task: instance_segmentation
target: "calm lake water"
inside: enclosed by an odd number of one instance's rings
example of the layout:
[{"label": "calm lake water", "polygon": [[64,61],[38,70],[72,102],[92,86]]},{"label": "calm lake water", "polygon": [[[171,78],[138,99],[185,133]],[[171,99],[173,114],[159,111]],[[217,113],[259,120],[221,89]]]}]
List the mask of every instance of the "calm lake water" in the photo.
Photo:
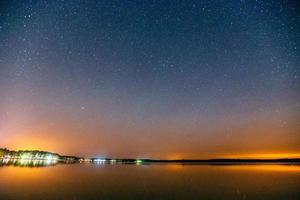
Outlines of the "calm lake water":
[{"label": "calm lake water", "polygon": [[225,200],[236,199],[257,199],[266,200],[270,199],[287,200],[300,200],[300,165],[294,165],[194,165],[168,164],[142,165],[124,165],[120,164],[112,165],[80,164],[59,164],[54,166],[28,168],[30,167],[4,166],[0,167],[0,199],[8,200],[13,199],[65,199],[69,200],[74,199],[121,199],[140,200],[147,199],[152,200],[167,199],[174,200],[181,199],[185,200],[192,199]]}]

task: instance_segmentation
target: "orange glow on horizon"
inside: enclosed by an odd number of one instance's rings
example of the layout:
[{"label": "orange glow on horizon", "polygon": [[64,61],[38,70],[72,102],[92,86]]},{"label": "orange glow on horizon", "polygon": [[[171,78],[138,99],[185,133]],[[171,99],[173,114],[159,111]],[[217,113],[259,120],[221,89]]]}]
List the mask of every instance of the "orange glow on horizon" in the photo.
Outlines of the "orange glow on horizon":
[{"label": "orange glow on horizon", "polygon": [[222,157],[227,158],[233,158],[250,159],[272,159],[289,158],[300,158],[300,153],[257,153],[255,154],[245,154],[224,156]]}]

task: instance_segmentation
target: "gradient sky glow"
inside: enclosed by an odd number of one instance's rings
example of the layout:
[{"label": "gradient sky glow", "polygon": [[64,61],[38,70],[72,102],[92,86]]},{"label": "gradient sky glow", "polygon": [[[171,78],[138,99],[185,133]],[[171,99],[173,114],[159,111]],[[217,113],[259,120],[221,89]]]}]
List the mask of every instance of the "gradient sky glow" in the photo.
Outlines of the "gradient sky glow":
[{"label": "gradient sky glow", "polygon": [[91,1],[34,1],[23,1],[5,0],[0,2],[0,146],[15,149],[40,149],[75,155],[168,158],[205,158],[236,155],[279,154],[289,154],[300,155],[300,138],[299,41],[299,16],[296,9],[296,1],[232,1],[174,1],[119,1],[115,0]]}]

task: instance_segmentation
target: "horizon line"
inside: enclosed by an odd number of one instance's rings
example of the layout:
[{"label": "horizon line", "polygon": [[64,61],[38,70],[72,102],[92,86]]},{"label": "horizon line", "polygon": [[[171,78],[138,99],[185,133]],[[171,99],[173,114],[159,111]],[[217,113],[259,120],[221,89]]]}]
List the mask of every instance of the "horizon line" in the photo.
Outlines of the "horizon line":
[{"label": "horizon line", "polygon": [[[266,161],[287,160],[300,160],[300,154],[290,154],[290,156],[282,156],[274,157],[275,154],[270,154],[270,156],[265,156],[268,154],[262,154],[262,157],[257,157],[260,155],[252,156],[238,156],[234,157],[232,156],[228,157],[224,156],[225,157],[219,156],[221,157],[207,158],[186,158],[168,159],[164,159],[150,158],[148,157],[144,158],[140,156],[138,156],[134,158],[130,156],[131,157],[120,157],[108,156],[110,157],[102,156],[87,156],[67,155],[63,155],[59,153],[46,150],[40,150],[36,149],[32,150],[33,149],[19,150],[12,150],[5,147],[4,148],[0,147],[0,150],[5,150],[18,152],[21,151],[38,151],[45,152],[53,154],[58,154],[59,156],[83,158],[84,159],[93,159],[100,158],[104,159],[129,160],[143,160],[156,162],[160,162],[167,161],[165,162],[188,161],[192,161],[190,162],[197,161],[201,162],[210,161],[222,161],[220,160],[229,161],[235,161],[233,160],[240,161],[252,161],[250,160],[257,161]],[[289,155],[287,154],[277,154],[279,155]]]}]

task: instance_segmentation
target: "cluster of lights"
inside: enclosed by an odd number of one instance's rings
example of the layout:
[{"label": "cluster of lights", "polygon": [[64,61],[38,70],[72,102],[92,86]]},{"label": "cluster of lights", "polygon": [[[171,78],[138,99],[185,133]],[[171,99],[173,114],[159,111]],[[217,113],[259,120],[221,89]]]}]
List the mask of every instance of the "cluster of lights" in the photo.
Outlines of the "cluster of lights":
[{"label": "cluster of lights", "polygon": [[1,158],[1,163],[6,165],[9,164],[17,165],[22,166],[40,166],[56,164],[57,163],[59,159],[58,156],[51,154],[30,153],[25,152],[27,153],[22,153],[19,155],[6,155]]},{"label": "cluster of lights", "polygon": [[106,162],[115,163],[118,161],[115,159],[108,159],[96,158],[98,159],[94,159],[93,162],[98,163],[105,163]]},{"label": "cluster of lights", "polygon": [[[59,157],[55,155],[48,153],[49,154],[41,153],[35,153],[25,152],[15,156],[8,155],[2,156],[1,161],[2,159],[2,163],[18,163],[22,165],[26,165],[31,164],[33,165],[46,164],[46,165],[56,163],[59,161]],[[105,164],[109,163],[111,164],[115,164],[119,162],[123,162],[122,160],[113,159],[97,158],[95,159],[81,159],[80,162],[92,162],[98,164]],[[126,162],[135,163],[139,165],[143,163],[143,159],[137,159],[135,160],[128,161],[124,160],[124,162]]]},{"label": "cluster of lights", "polygon": [[55,156],[51,154],[45,154],[47,155],[42,154],[38,154],[37,152],[37,154],[27,153],[23,153],[19,158],[19,159],[24,160],[38,160],[53,161],[58,160],[58,156]]},{"label": "cluster of lights", "polygon": [[6,155],[2,157],[3,161],[17,160],[26,161],[57,161],[59,159],[58,156],[53,155],[51,154],[47,154],[31,153],[23,153],[20,155],[16,156]]},{"label": "cluster of lights", "polygon": [[94,162],[98,163],[102,163],[106,162],[106,159],[105,159],[97,158],[99,159],[95,159]]},{"label": "cluster of lights", "polygon": [[[122,162],[124,161],[120,160],[119,161],[115,159],[109,159],[97,158],[93,160],[89,160],[88,162],[92,162],[98,164],[105,164],[109,163],[111,164],[115,164],[119,162]],[[137,159],[133,161],[129,161],[130,163],[134,162],[135,163],[138,165],[142,164],[143,162],[143,160],[141,159]],[[128,161],[125,161],[123,162],[128,162]]]}]

